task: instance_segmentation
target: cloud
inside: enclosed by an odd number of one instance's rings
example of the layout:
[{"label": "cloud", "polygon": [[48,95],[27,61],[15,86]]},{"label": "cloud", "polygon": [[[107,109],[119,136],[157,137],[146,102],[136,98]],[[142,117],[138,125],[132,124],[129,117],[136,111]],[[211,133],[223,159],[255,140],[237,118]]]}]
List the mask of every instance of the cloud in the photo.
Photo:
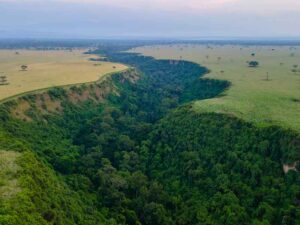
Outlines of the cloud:
[{"label": "cloud", "polygon": [[261,13],[265,13],[269,14],[272,13],[292,11],[295,12],[300,12],[300,0],[0,0],[0,2],[14,3],[23,4],[32,3],[32,2],[41,4],[58,3],[70,5],[72,4],[89,5],[96,7],[102,6],[103,7],[108,6],[112,7],[146,11],[156,10],[161,11],[173,11],[186,13],[192,12],[190,13],[199,12],[211,12],[215,11],[220,12],[224,11],[229,12],[237,12],[244,13],[242,12]]},{"label": "cloud", "polygon": [[35,36],[58,37],[62,36],[81,37],[129,36],[200,36],[300,36],[300,31],[296,29],[300,18],[300,0],[176,0],[55,0],[0,0],[0,36]]},{"label": "cloud", "polygon": [[[238,2],[241,0],[49,0],[46,2],[76,3],[83,4],[87,4],[104,5],[123,8],[137,9],[141,9],[145,10],[154,9],[168,11],[172,11],[177,10],[175,11],[188,10],[203,10],[219,8],[225,5]],[[45,0],[0,0],[0,2],[14,2],[21,3],[25,4],[29,2],[45,3]]]},{"label": "cloud", "polygon": [[[116,6],[126,7],[143,8],[145,9],[150,8],[155,8],[163,10],[197,10],[212,9],[217,8],[229,3],[237,2],[240,0],[150,0],[152,1],[146,0],[126,0],[128,1],[120,0],[111,0],[106,3]],[[93,1],[98,2],[105,2],[107,1],[95,0]]]},{"label": "cloud", "polygon": [[[146,7],[157,8],[169,10],[178,9],[178,10],[183,9],[205,9],[210,8],[219,7],[227,3],[237,2],[239,0],[184,0],[186,1],[180,0],[129,0],[123,1],[125,0],[112,0],[108,1],[98,0],[88,0],[86,1],[102,3],[118,6],[127,7],[137,7],[141,8]],[[79,1],[81,0],[68,0],[71,1]],[[83,2],[87,2],[82,0],[80,1]]]}]

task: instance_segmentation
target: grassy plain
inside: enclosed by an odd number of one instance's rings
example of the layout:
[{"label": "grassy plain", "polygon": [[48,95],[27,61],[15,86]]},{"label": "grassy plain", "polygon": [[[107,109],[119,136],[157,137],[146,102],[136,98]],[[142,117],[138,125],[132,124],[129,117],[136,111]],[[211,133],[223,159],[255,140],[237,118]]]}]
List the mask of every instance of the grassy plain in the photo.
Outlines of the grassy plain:
[{"label": "grassy plain", "polygon": [[[233,85],[226,91],[222,97],[194,102],[194,109],[201,112],[214,112],[231,114],[261,126],[274,125],[278,125],[295,130],[300,132],[300,72],[292,72],[292,69],[300,70],[300,47],[280,46],[249,46],[227,45],[164,45],[160,46],[148,46],[136,48],[131,51],[140,53],[160,59],[182,59],[198,63],[212,70],[206,77],[211,78],[228,80]],[[260,65],[256,68],[250,68],[246,62],[253,60],[258,61]],[[253,57],[252,53],[256,54]]]},{"label": "grassy plain", "polygon": [[[69,51],[61,50],[42,51],[38,50],[0,50],[0,76],[6,76],[8,85],[0,85],[0,100],[2,100],[12,96],[32,91],[51,87],[96,81],[104,75],[113,72],[120,71],[126,69],[125,65],[107,62],[95,62],[87,60],[92,57],[95,58],[99,57],[83,54],[85,49]],[[27,65],[28,69],[25,71],[21,71],[21,65]],[[17,51],[20,54],[16,54]]]}]

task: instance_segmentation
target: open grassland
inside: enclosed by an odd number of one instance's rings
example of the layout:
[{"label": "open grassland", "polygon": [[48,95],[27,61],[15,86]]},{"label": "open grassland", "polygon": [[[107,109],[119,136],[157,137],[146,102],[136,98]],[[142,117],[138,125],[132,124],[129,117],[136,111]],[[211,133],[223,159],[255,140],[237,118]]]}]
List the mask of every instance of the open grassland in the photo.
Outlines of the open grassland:
[{"label": "open grassland", "polygon": [[[300,47],[280,46],[268,46],[208,45],[164,45],[160,46],[147,46],[134,49],[132,51],[140,53],[160,59],[181,59],[199,63],[212,71],[205,77],[210,78],[229,80],[233,84],[225,93],[222,97],[194,102],[194,107],[197,111],[206,112],[214,112],[231,114],[262,126],[273,124],[293,129],[300,132]],[[250,68],[246,62],[258,61],[260,65],[256,68]]]},{"label": "open grassland", "polygon": [[[83,54],[85,50],[80,50],[67,51],[61,50],[42,51],[36,50],[0,50],[0,84],[6,84],[4,85],[0,85],[0,100],[1,100],[20,94],[36,90],[43,89],[55,86],[61,86],[96,81],[106,74],[119,71],[126,69],[125,65],[107,62],[89,61],[89,58],[98,58],[98,56],[87,55]],[[26,64],[27,68],[26,71],[22,71],[21,66]],[[1,83],[1,77],[5,76],[5,81]]]}]

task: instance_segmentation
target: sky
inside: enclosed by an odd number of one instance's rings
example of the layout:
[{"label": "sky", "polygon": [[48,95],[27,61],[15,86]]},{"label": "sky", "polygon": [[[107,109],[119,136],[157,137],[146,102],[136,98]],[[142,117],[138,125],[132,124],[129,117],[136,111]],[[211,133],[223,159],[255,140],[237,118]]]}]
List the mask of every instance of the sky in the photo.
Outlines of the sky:
[{"label": "sky", "polygon": [[181,38],[185,39],[212,38],[240,38],[300,38],[300,0],[0,0],[0,38],[89,38],[93,39],[108,38]]}]

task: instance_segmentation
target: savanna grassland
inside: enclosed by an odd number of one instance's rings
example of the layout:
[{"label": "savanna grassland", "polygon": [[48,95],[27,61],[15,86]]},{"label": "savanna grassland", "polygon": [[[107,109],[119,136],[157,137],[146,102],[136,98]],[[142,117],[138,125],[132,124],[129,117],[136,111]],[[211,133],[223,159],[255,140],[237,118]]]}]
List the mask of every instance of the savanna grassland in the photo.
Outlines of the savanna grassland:
[{"label": "savanna grassland", "polygon": [[[139,47],[130,51],[141,53],[147,56],[152,56],[158,59],[181,59],[194,62],[202,65],[208,68],[211,72],[205,76],[209,78],[219,79],[231,81],[231,85],[222,97],[196,101],[194,105],[194,109],[200,112],[214,112],[230,114],[254,123],[260,126],[264,126],[274,124],[300,131],[300,48],[288,46],[253,46],[231,45],[163,45]],[[248,67],[248,61],[255,61],[259,62],[259,66],[255,68]]]},{"label": "savanna grassland", "polygon": [[[61,50],[49,50],[45,51],[37,50],[0,50],[0,76],[6,76],[4,85],[0,85],[0,100],[24,93],[56,86],[62,86],[72,84],[91,82],[96,81],[106,74],[121,71],[127,68],[124,65],[115,63],[107,62],[90,61],[89,58],[99,58],[97,56],[82,54],[87,50],[81,49],[71,51]],[[20,67],[24,65],[28,67],[24,69]]]}]

